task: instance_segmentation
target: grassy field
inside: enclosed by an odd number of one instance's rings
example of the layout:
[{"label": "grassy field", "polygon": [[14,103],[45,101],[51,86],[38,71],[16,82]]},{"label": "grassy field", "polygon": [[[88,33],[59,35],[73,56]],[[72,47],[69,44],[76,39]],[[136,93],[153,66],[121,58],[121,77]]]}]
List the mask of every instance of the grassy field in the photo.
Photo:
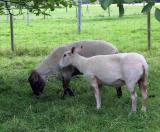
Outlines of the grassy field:
[{"label": "grassy field", "polygon": [[[32,15],[32,19],[29,26],[27,26],[25,20],[22,20],[23,16],[16,17],[14,24],[15,37],[16,53],[10,53],[10,36],[9,25],[5,20],[5,16],[0,16],[0,132],[47,132],[52,131],[63,132],[82,132],[86,131],[93,132],[138,132],[160,132],[160,49],[160,23],[157,22],[152,15],[152,47],[151,51],[147,51],[146,32],[146,15],[140,14],[141,7],[131,7],[129,6],[125,7],[126,15],[122,18],[117,17],[118,13],[116,7],[111,7],[111,17],[108,17],[108,14],[99,7],[89,7],[89,13],[87,13],[85,5],[83,8],[83,15],[82,34],[77,34],[77,26],[75,12],[75,8],[69,9],[67,14],[64,9],[58,9],[44,21],[43,16],[36,17]],[[83,40],[86,39],[99,39],[108,41],[112,43],[122,52],[137,52],[143,54],[147,59],[149,66],[149,79],[148,92],[149,96],[147,105],[149,110],[145,113],[140,112],[141,104],[141,95],[138,88],[136,88],[138,95],[138,110],[136,114],[130,114],[130,109],[131,105],[129,92],[127,90],[125,86],[123,89],[123,97],[119,99],[116,96],[115,90],[113,88],[105,86],[103,89],[103,102],[102,107],[98,112],[96,109],[94,95],[90,89],[88,84],[84,78],[80,77],[72,80],[71,85],[75,93],[75,97],[66,97],[64,101],[60,97],[62,86],[61,82],[54,78],[50,78],[45,89],[44,94],[41,98],[35,98],[27,81],[29,75],[32,69],[53,49],[57,47],[76,40]]]}]

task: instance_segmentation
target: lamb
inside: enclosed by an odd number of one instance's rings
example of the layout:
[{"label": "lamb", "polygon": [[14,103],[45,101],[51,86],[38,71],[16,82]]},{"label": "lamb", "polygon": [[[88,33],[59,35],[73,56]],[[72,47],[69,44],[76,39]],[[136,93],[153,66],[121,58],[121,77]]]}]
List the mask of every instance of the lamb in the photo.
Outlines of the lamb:
[{"label": "lamb", "polygon": [[136,101],[137,95],[135,90],[135,86],[138,82],[141,92],[142,96],[142,108],[141,110],[145,112],[146,110],[147,90],[148,65],[144,57],[141,55],[137,53],[122,53],[110,55],[99,55],[88,58],[82,56],[78,54],[81,50],[83,48],[79,48],[71,47],[73,48],[69,51],[65,52],[63,56],[62,56],[59,64],[61,68],[63,68],[69,65],[72,65],[77,68],[80,72],[84,74],[84,75],[90,83],[92,88],[94,89],[95,96],[96,100],[96,106],[98,110],[101,106],[101,94],[100,89],[99,87],[103,84],[105,84],[116,87],[120,87],[124,85],[126,85],[131,95],[132,105],[132,112],[136,112]]},{"label": "lamb", "polygon": [[[62,97],[63,97],[68,93],[71,97],[73,94],[73,93],[69,87],[70,80],[71,80],[73,76],[80,74],[80,73],[76,68],[72,66],[68,66],[62,69],[60,69],[59,64],[58,66],[61,57],[64,53],[66,51],[70,49],[72,48],[70,47],[77,46],[81,45],[86,48],[84,48],[81,53],[82,56],[89,57],[96,55],[110,54],[114,54],[118,53],[118,50],[111,44],[107,42],[100,40],[83,40],[85,41],[81,41],[73,42],[64,46],[58,48],[52,51],[38,66],[39,67],[34,68],[34,69],[31,73],[28,79],[32,89],[33,93],[37,96],[38,96],[42,93],[45,86],[47,80],[49,76],[54,75],[59,79],[62,80],[63,86],[63,92]],[[117,92],[117,96],[120,97],[122,96],[122,92],[120,87],[118,87],[116,88]]]}]

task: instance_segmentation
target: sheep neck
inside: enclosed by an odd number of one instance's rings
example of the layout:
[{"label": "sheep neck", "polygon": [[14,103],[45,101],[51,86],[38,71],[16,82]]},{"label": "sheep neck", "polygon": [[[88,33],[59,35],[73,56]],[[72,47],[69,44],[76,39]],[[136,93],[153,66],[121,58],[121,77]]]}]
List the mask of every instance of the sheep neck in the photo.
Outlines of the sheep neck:
[{"label": "sheep neck", "polygon": [[76,54],[73,56],[72,65],[74,66],[82,73],[84,73],[84,70],[85,64],[87,60],[88,59],[84,57],[79,55],[80,54]]},{"label": "sheep neck", "polygon": [[49,63],[48,65],[48,60],[44,60],[36,69],[36,70],[46,82],[47,78],[48,80],[48,76],[52,75],[56,75],[57,73],[58,66],[54,65],[51,67]]}]

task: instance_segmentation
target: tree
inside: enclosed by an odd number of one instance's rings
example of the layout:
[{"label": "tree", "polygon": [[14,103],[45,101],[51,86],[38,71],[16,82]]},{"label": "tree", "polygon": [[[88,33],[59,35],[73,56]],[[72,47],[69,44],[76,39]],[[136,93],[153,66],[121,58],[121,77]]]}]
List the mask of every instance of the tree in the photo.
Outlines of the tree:
[{"label": "tree", "polygon": [[122,17],[124,14],[124,9],[123,5],[124,1],[122,0],[100,0],[101,7],[105,10],[112,4],[117,4],[117,6],[119,9],[119,17]]}]

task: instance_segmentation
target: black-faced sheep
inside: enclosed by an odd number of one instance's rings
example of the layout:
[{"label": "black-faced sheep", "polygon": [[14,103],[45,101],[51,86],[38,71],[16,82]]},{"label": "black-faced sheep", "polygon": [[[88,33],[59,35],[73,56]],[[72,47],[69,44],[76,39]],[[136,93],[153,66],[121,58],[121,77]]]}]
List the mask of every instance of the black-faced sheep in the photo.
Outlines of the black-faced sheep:
[{"label": "black-faced sheep", "polygon": [[[72,66],[68,66],[62,69],[60,69],[59,64],[60,59],[64,52],[71,49],[71,47],[76,46],[76,47],[81,45],[85,48],[83,49],[82,49],[80,54],[83,56],[88,57],[99,55],[114,54],[118,53],[118,50],[111,44],[107,42],[98,40],[89,40],[87,41],[79,41],[68,44],[65,46],[60,47],[51,52],[49,56],[40,63],[39,66],[34,69],[28,79],[32,88],[34,94],[37,95],[38,95],[43,92],[47,78],[51,75],[55,75],[60,79],[63,81],[63,85],[64,91],[63,96],[68,93],[71,95],[73,95],[73,93],[69,87],[69,84],[72,77],[76,75],[80,74],[79,70]],[[119,98],[122,94],[121,88],[120,87],[116,87],[117,91],[117,95]]]}]

